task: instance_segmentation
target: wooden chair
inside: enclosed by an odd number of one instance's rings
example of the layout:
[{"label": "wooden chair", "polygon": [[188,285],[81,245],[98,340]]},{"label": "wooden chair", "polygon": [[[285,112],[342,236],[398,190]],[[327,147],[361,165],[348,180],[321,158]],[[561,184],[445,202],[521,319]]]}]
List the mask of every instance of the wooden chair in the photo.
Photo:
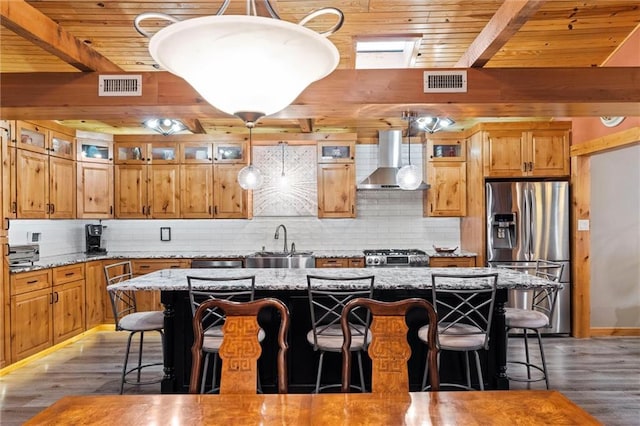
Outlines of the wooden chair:
[{"label": "wooden chair", "polygon": [[[408,327],[405,318],[408,311],[415,308],[422,308],[427,312],[429,324],[437,324],[437,316],[432,304],[423,299],[412,298],[394,302],[385,302],[373,300],[369,298],[356,298],[347,303],[342,312],[341,323],[344,339],[342,350],[343,361],[342,374],[342,392],[348,392],[350,388],[351,362],[351,331],[347,319],[351,310],[357,307],[363,307],[369,310],[373,318],[370,326],[371,342],[368,347],[368,353],[372,361],[372,393],[409,393],[409,379],[407,363],[411,354],[411,350],[407,340]],[[431,389],[435,391],[439,390],[439,378],[437,366],[437,356],[438,352],[436,331],[436,327],[430,327],[428,339],[428,354],[427,361],[430,367],[429,378]]]},{"label": "wooden chair", "polygon": [[[138,312],[134,290],[110,289],[108,293],[113,311],[116,330],[129,332],[121,377],[120,394],[124,392],[124,384],[141,385],[159,383],[163,378],[143,380],[141,376],[142,370],[148,367],[162,365],[162,362],[143,364],[143,345],[145,332],[158,332],[161,337],[164,354],[164,313],[160,311],[146,311]],[[130,261],[126,261],[105,266],[104,270],[107,286],[120,283],[132,278],[132,269]],[[138,362],[136,366],[128,369],[128,364],[132,340],[135,334],[139,334]],[[131,381],[127,378],[130,373],[136,373],[136,379]]]},{"label": "wooden chair", "polygon": [[[255,288],[255,275],[238,277],[199,277],[187,276],[188,290],[193,316],[200,305],[207,300],[216,299],[238,302],[248,302],[254,300]],[[218,361],[218,354],[223,338],[222,328],[226,318],[220,310],[210,309],[201,321],[204,331],[204,339],[202,349],[204,356],[204,366],[202,370],[203,375],[200,393],[205,393],[206,377],[210,358],[213,357],[213,362],[211,378],[211,393],[218,391],[216,377]],[[263,341],[265,336],[264,330],[259,329],[258,334],[259,343]],[[206,284],[208,285],[206,289],[198,289]],[[210,286],[215,283],[215,287]]]},{"label": "wooden chair", "polygon": [[289,312],[287,308],[280,300],[273,298],[265,298],[248,302],[236,302],[217,299],[213,299],[203,302],[196,311],[193,320],[194,342],[192,348],[192,363],[189,392],[195,394],[199,392],[203,357],[202,349],[205,336],[203,324],[203,318],[207,316],[212,309],[224,311],[226,318],[223,328],[223,339],[219,351],[219,355],[222,361],[220,384],[220,394],[255,394],[257,390],[257,362],[262,350],[258,337],[259,327],[257,319],[258,314],[263,308],[274,307],[280,314],[280,323],[278,335],[278,341],[279,349],[277,359],[278,393],[287,393],[288,383],[286,360],[288,347],[287,338],[289,323]]}]

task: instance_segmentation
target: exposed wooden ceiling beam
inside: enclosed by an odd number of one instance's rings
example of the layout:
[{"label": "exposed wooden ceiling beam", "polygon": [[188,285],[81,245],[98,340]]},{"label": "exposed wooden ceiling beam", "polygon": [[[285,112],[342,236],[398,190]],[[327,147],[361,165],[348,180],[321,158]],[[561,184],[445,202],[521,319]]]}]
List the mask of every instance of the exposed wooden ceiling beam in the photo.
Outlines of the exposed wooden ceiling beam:
[{"label": "exposed wooden ceiling beam", "polygon": [[455,65],[455,67],[467,68],[472,67],[483,67],[537,11],[547,0],[510,0],[503,3]]},{"label": "exposed wooden ceiling beam", "polygon": [[8,29],[82,71],[120,72],[122,69],[93,49],[87,46],[48,17],[24,1],[20,0],[0,1],[0,8],[1,24]]},{"label": "exposed wooden ceiling beam", "polygon": [[300,128],[303,133],[309,133],[313,132],[313,119],[312,119],[306,118],[308,119],[299,119]]},{"label": "exposed wooden ceiling beam", "polygon": [[[289,119],[340,117],[384,117],[397,116],[407,109],[420,113],[469,117],[594,116],[640,116],[640,67],[599,67],[595,68],[475,68],[467,69],[467,93],[423,93],[423,69],[353,70],[337,70],[327,77],[311,85],[288,107],[270,118]],[[230,117],[207,104],[183,79],[166,72],[142,73],[144,88],[140,97],[98,97],[98,73],[0,73],[3,89],[0,93],[0,116],[6,119],[30,118],[35,119],[99,119],[154,114],[196,119],[205,115],[209,118]]]},{"label": "exposed wooden ceiling beam", "polygon": [[188,130],[195,134],[205,134],[207,133],[200,121],[201,120],[196,119],[186,118],[181,118],[180,121],[186,126]]}]

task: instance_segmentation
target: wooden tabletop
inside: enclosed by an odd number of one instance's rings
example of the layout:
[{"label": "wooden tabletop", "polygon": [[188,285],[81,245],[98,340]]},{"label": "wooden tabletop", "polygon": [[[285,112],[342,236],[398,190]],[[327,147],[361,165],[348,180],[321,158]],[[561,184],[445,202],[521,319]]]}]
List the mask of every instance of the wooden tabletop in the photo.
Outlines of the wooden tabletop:
[{"label": "wooden tabletop", "polygon": [[28,421],[27,425],[51,424],[102,425],[196,425],[200,424],[285,425],[345,425],[366,424],[370,425],[459,424],[469,425],[482,424],[548,424],[577,425],[600,424],[598,421],[557,391],[473,391],[469,392],[421,392],[402,394],[322,394],[214,395],[131,395],[69,396],[63,398]]}]

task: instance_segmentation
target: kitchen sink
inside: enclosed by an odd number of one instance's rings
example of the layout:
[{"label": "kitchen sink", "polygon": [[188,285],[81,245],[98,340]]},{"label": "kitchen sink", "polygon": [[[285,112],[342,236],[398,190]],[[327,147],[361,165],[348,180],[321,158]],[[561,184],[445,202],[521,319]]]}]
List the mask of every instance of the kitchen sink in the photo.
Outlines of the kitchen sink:
[{"label": "kitchen sink", "polygon": [[278,252],[260,251],[246,257],[245,260],[245,268],[311,268],[315,267],[315,258],[312,252],[296,252],[292,253]]}]

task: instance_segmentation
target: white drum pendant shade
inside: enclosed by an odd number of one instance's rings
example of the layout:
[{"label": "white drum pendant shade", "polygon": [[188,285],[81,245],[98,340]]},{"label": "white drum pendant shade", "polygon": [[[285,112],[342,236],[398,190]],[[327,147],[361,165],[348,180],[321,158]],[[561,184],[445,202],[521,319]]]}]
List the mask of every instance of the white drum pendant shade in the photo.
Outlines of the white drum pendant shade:
[{"label": "white drum pendant shade", "polygon": [[208,102],[218,109],[229,114],[241,112],[251,112],[269,115],[278,112],[293,102],[308,85],[326,76],[335,69],[339,61],[339,53],[335,46],[322,35],[300,25],[275,19],[253,16],[230,15],[226,16],[207,16],[173,23],[159,31],[150,38],[149,51],[154,60],[164,69],[183,78]]}]

